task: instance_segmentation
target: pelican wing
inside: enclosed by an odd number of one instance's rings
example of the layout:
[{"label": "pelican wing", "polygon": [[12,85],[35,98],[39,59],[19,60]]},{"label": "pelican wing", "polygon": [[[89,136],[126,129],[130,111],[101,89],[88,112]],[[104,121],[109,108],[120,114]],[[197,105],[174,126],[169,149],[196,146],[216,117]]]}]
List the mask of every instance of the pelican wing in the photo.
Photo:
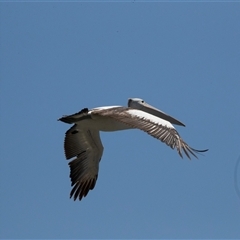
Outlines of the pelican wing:
[{"label": "pelican wing", "polygon": [[160,140],[172,148],[177,150],[180,156],[183,157],[183,151],[189,159],[191,159],[190,154],[197,158],[195,153],[200,152],[204,152],[208,150],[197,150],[192,148],[186,143],[185,143],[171,123],[165,120],[148,113],[142,111],[137,109],[121,107],[119,108],[108,109],[108,111],[102,110],[96,111],[94,114],[100,115],[113,118],[116,120],[126,124],[133,128],[137,128]]},{"label": "pelican wing", "polygon": [[96,183],[98,174],[99,167],[99,163],[102,156],[103,151],[103,147],[100,138],[98,130],[85,128],[84,126],[79,127],[78,124],[76,124],[68,130],[65,135],[64,147],[66,159],[70,159],[76,157],[69,163],[70,169],[70,176],[72,184],[72,189],[70,195],[70,199],[73,195],[74,201],[78,198],[80,200],[88,194],[89,190],[93,189]]}]

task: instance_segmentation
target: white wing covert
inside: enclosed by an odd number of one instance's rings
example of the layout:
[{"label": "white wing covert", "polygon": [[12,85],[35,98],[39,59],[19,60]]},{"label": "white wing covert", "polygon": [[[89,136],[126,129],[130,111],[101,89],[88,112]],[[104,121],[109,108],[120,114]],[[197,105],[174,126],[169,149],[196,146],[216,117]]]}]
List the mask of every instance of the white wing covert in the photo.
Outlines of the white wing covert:
[{"label": "white wing covert", "polygon": [[182,150],[189,159],[191,159],[190,154],[197,158],[195,153],[200,152],[204,152],[207,150],[197,150],[192,148],[186,143],[185,143],[171,123],[167,121],[140,110],[129,108],[121,107],[123,108],[115,108],[108,111],[98,111],[93,114],[97,114],[110,117],[129,125],[130,126],[142,130],[155,138],[156,138],[163,142],[172,148],[177,150],[180,156],[183,157]]}]

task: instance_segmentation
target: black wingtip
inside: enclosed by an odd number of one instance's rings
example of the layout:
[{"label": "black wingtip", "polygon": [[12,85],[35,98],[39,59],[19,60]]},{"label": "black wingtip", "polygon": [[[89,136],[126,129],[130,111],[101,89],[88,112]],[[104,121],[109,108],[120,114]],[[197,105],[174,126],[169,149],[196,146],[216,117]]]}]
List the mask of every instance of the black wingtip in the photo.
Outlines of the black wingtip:
[{"label": "black wingtip", "polygon": [[200,154],[206,152],[210,149],[199,150],[192,148],[191,149],[193,152],[191,152],[198,160],[198,157],[193,153],[194,152],[201,155],[203,154]]},{"label": "black wingtip", "polygon": [[206,152],[210,149],[201,150],[199,150],[192,148],[191,148],[193,151],[198,152]]}]

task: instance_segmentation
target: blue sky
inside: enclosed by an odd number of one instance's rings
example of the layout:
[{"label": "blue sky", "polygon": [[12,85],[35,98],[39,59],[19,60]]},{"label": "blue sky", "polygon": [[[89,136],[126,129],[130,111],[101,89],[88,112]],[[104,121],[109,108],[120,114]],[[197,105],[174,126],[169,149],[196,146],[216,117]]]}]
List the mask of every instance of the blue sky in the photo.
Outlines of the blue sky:
[{"label": "blue sky", "polygon": [[[0,3],[1,26],[0,85],[1,130],[0,145],[1,149],[0,190],[0,238],[205,238],[240,238],[240,200],[234,186],[234,170],[240,154],[240,110],[240,7],[239,3],[165,3],[139,3],[133,1],[126,3],[87,3],[81,2],[73,3]],[[74,113],[86,107],[90,108],[111,105],[126,105],[129,97],[138,97],[185,123],[186,127],[176,127],[183,139],[191,146],[198,149],[210,148],[208,152],[190,161],[186,158],[182,160],[175,151],[141,131],[135,130],[101,134],[104,150],[97,185],[81,202],[69,199],[70,185],[69,168],[64,156],[63,145],[64,133],[70,126],[56,120],[63,115]],[[240,168],[237,174],[239,186]]]}]

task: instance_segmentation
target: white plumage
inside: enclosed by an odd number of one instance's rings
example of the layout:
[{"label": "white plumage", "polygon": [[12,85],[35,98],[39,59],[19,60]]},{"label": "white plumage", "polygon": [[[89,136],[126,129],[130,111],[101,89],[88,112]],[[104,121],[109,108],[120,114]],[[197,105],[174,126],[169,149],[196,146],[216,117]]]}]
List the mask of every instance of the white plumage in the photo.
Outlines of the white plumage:
[{"label": "white plumage", "polygon": [[163,112],[151,106],[139,98],[133,98],[128,100],[128,107],[114,106],[99,107],[91,110],[84,108],[79,112],[68,116],[64,116],[58,120],[67,123],[74,124],[65,134],[64,146],[66,159],[70,159],[75,158],[69,163],[70,169],[70,176],[73,187],[69,196],[80,200],[88,194],[89,190],[93,189],[97,181],[99,165],[103,152],[103,145],[102,145],[99,132],[102,131],[117,131],[137,128],[143,131],[165,143],[173,149],[176,149],[181,157],[183,157],[183,151],[190,160],[190,155],[197,157],[195,153],[208,151],[206,150],[197,150],[192,148],[185,143],[171,123],[184,126],[184,124]]}]

